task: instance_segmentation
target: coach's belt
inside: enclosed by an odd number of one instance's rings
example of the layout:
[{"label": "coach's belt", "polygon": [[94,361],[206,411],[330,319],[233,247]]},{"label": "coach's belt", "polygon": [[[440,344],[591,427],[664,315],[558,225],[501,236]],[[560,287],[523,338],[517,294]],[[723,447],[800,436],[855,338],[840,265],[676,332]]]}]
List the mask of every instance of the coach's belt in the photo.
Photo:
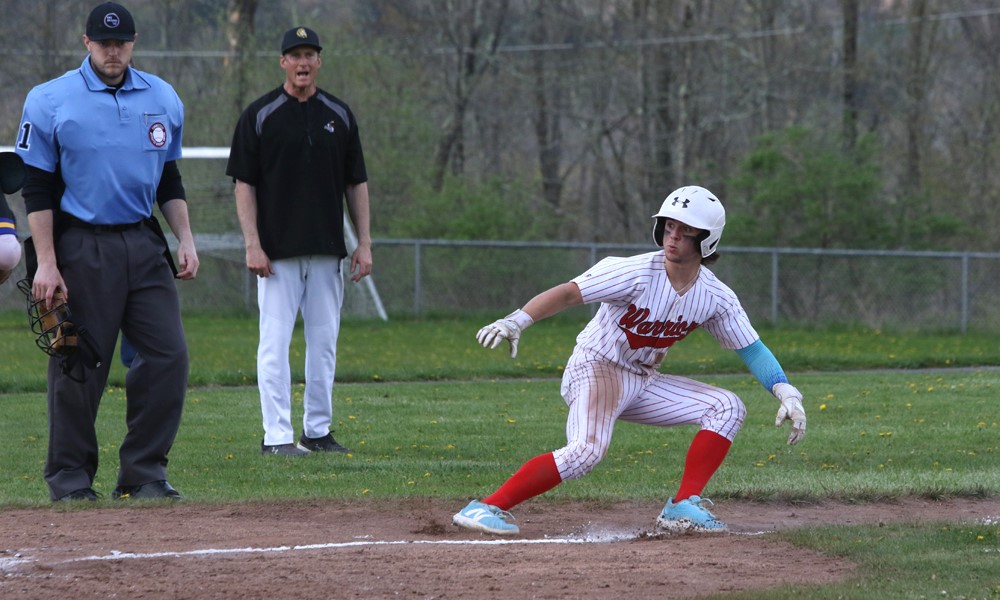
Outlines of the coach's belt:
[{"label": "coach's belt", "polygon": [[112,233],[125,231],[141,227],[145,221],[139,221],[134,223],[120,224],[93,224],[79,219],[71,215],[64,214],[69,227],[79,228],[97,232]]}]

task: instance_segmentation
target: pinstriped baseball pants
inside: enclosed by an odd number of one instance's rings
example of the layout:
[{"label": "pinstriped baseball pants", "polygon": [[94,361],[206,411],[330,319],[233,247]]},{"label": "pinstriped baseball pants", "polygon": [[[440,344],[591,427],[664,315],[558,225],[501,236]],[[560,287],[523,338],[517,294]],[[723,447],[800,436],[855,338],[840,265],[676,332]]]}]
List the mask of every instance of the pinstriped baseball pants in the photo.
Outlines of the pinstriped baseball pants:
[{"label": "pinstriped baseball pants", "polygon": [[718,434],[732,441],[738,432],[746,415],[746,408],[733,392],[683,377],[658,373],[647,376],[639,375],[607,362],[573,357],[564,372],[561,390],[569,409],[566,428],[567,445],[552,453],[562,480],[579,478],[591,471],[605,456],[610,444],[615,421],[619,419],[631,422],[662,426],[695,425]]}]

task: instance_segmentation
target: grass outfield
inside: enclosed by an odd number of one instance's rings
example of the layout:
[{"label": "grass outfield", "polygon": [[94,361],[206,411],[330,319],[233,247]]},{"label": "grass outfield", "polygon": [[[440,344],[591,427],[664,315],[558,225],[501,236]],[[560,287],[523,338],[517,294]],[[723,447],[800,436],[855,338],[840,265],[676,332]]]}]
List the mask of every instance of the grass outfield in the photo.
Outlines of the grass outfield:
[{"label": "grass outfield", "polygon": [[[474,333],[497,315],[478,318],[377,321],[348,321],[343,324],[338,355],[337,379],[340,383],[463,380],[489,378],[515,378],[558,377],[585,320],[561,316],[535,325],[524,334],[517,359],[511,360],[503,350],[486,351],[475,343]],[[866,369],[900,369],[1000,365],[1000,339],[999,335],[914,332],[891,332],[856,329],[839,330],[761,329],[760,334],[790,375],[810,371],[837,372]],[[190,385],[255,386],[256,319],[244,316],[186,315],[185,322],[191,358]],[[47,356],[35,347],[35,337],[28,328],[26,315],[20,311],[5,311],[0,315],[0,393],[44,391]],[[697,330],[671,351],[664,367],[674,374],[697,375],[724,373],[745,374],[747,369],[735,353],[723,349],[703,330]],[[300,330],[292,339],[292,378],[302,382],[304,343]],[[124,385],[124,369],[114,360],[109,379],[111,385]]]},{"label": "grass outfield", "polygon": [[[183,423],[171,457],[170,480],[194,501],[235,502],[250,499],[402,497],[423,496],[462,499],[490,492],[528,458],[563,445],[566,410],[556,380],[346,384],[337,387],[335,437],[356,452],[350,456],[311,455],[297,463],[291,477],[285,460],[263,460],[259,453],[260,427],[256,387],[194,387],[188,396]],[[806,374],[795,378],[804,392],[810,428],[806,440],[793,448],[786,445],[787,426],[779,430],[772,425],[777,403],[748,376],[715,376],[705,380],[736,391],[748,404],[749,416],[727,459],[706,491],[713,498],[875,501],[902,496],[988,496],[1000,493],[1000,413],[996,400],[1000,385],[1000,371],[964,371],[951,373]],[[617,500],[623,498],[663,500],[676,490],[693,427],[660,428],[619,422],[609,455],[588,477],[560,486],[545,496],[554,499]],[[40,475],[47,443],[44,395],[40,393],[17,393],[4,396],[5,417],[0,424],[0,453],[3,457],[0,505],[47,505],[47,491]],[[124,391],[114,387],[105,395],[99,420],[101,466],[94,488],[108,496],[115,486],[118,444],[124,435]],[[293,424],[301,421],[301,386],[296,386]]]},{"label": "grass outfield", "polygon": [[[192,382],[182,426],[171,457],[170,480],[193,502],[220,503],[293,498],[437,497],[462,502],[491,491],[527,459],[562,445],[566,409],[558,393],[558,375],[581,324],[578,319],[555,320],[536,325],[523,336],[518,359],[479,348],[472,339],[480,320],[346,323],[341,340],[335,407],[337,438],[356,452],[349,456],[310,456],[290,462],[260,457],[259,404],[252,377],[256,327],[254,319],[201,317],[186,319],[192,359]],[[810,424],[805,442],[793,448],[785,444],[787,430],[772,426],[778,403],[749,376],[737,357],[698,332],[670,353],[666,367],[736,391],[749,407],[748,418],[728,458],[705,492],[717,501],[729,498],[876,501],[899,497],[994,496],[1000,494],[1000,375],[997,336],[910,335],[863,331],[829,332],[778,329],[761,333],[803,394]],[[977,525],[892,525],[884,528],[834,527],[779,533],[780,538],[859,563],[857,579],[807,592],[813,598],[904,598],[938,596],[1000,598],[1000,579],[995,568],[1000,544],[1000,525],[993,521]],[[0,421],[0,507],[48,507],[47,491],[41,476],[47,446],[43,354],[36,349],[21,314],[0,315],[4,419]],[[588,477],[562,485],[534,501],[662,499],[676,490],[692,428],[659,428],[619,423],[608,456]],[[121,366],[115,363],[98,422],[102,464],[94,487],[107,498],[115,484],[118,445],[125,431]],[[803,592],[792,588],[738,596],[749,598],[799,598]],[[301,370],[296,372],[294,423],[301,422]],[[957,367],[974,367],[919,371],[907,367]],[[297,338],[293,356],[301,362],[301,340]]]}]

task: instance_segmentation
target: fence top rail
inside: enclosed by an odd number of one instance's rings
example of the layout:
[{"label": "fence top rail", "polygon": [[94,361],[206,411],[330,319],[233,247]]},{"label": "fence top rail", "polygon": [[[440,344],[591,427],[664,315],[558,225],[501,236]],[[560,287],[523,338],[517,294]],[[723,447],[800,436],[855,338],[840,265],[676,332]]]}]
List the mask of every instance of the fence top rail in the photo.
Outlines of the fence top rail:
[{"label": "fence top rail", "polygon": [[[516,248],[622,250],[652,251],[653,247],[648,244],[541,241],[467,240],[431,239],[402,239],[375,238],[372,245],[395,246],[430,246]],[[824,255],[829,256],[882,256],[920,258],[963,258],[1000,259],[1000,252],[928,251],[869,249],[801,248],[783,247],[752,247],[726,246],[723,252],[738,254]]]}]

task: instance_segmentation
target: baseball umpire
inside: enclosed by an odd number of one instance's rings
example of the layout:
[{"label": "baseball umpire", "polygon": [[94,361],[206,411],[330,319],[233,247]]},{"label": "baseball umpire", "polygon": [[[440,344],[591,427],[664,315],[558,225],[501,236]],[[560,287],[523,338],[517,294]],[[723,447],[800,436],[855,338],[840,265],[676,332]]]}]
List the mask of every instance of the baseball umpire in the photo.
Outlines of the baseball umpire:
[{"label": "baseball umpire", "polygon": [[[95,423],[119,329],[133,343],[139,355],[126,376],[127,432],[119,448],[120,468],[112,498],[181,498],[167,480],[167,457],[179,428],[188,378],[188,355],[175,279],[194,279],[199,268],[179,167],[184,115],[182,102],[168,82],[130,66],[136,38],[133,16],[121,5],[108,2],[95,7],[88,16],[83,43],[89,52],[78,68],[32,89],[25,100],[16,149],[27,166],[27,180],[22,191],[38,265],[29,287],[34,300],[51,308],[55,297],[65,299],[76,322],[86,324],[98,350],[99,364],[83,382],[62,371],[57,357],[50,358],[48,376],[49,447],[44,473],[52,500],[95,500],[94,480],[100,456]],[[178,241],[176,272],[166,239],[151,211],[156,202]]]},{"label": "baseball umpire", "polygon": [[658,372],[670,347],[701,326],[726,348],[735,350],[761,384],[779,400],[776,425],[792,421],[788,444],[796,444],[805,436],[806,420],[800,392],[790,384],[778,362],[754,330],[736,295],[706,267],[718,260],[718,246],[725,224],[725,211],[719,199],[704,187],[685,186],[669,194],[654,217],[653,240],[662,250],[626,258],[608,257],[578,277],[540,293],[519,310],[481,329],[476,338],[484,347],[495,348],[505,339],[514,358],[522,330],[573,305],[601,303],[598,312],[581,333],[563,374],[561,392],[569,408],[566,446],[529,460],[493,494],[469,504],[452,518],[461,527],[502,535],[517,534],[520,528],[509,522],[511,508],[566,481],[586,475],[606,456],[616,420],[662,426],[693,425],[700,427],[688,450],[679,489],[666,503],[655,524],[662,530],[724,532],[728,527],[709,511],[710,500],[700,497],[705,486],[722,463],[747,413],[743,402],[730,391],[687,378]]}]

